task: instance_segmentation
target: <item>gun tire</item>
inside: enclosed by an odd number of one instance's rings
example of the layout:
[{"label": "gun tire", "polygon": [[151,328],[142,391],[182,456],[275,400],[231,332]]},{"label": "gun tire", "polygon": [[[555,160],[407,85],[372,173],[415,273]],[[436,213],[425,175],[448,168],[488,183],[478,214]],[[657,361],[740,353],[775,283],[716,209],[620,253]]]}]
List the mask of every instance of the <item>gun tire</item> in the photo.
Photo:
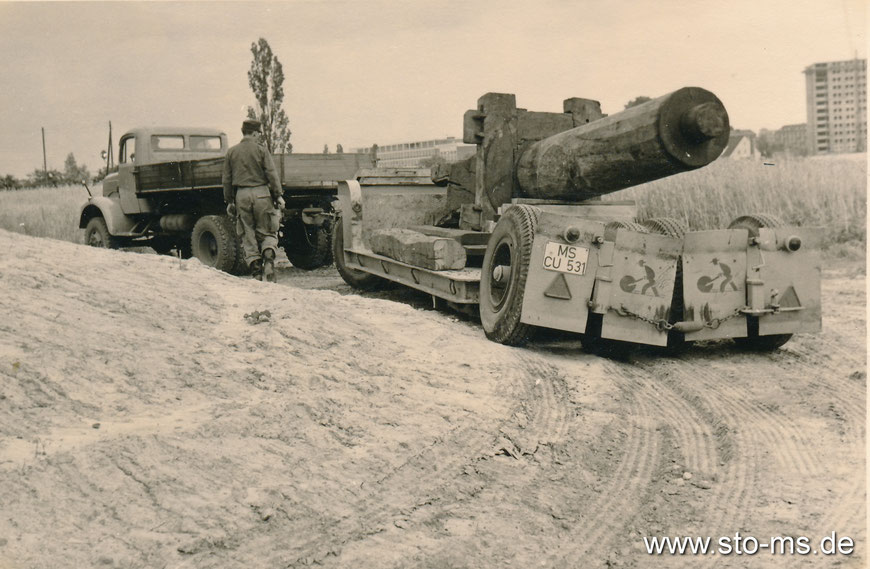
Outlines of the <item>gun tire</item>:
[{"label": "gun tire", "polygon": [[[759,319],[755,317],[747,317],[747,336],[734,339],[735,344],[740,348],[747,351],[766,352],[773,351],[781,347],[792,338],[792,334],[779,334],[759,336]],[[729,225],[729,229],[742,228],[748,230],[750,237],[758,237],[760,228],[776,228],[784,225],[780,218],[770,214],[759,213],[741,216],[733,220]]]},{"label": "gun tire", "polygon": [[728,229],[743,228],[748,229],[750,237],[757,237],[759,233],[758,230],[761,228],[773,228],[782,227],[784,224],[781,219],[773,215],[761,213],[759,214],[752,214],[741,216],[733,220],[729,225]]},{"label": "gun tire", "polygon": [[87,224],[85,230],[85,243],[90,246],[102,248],[115,249],[120,248],[120,240],[110,234],[104,218],[98,216],[90,219]]},{"label": "gun tire", "polygon": [[332,236],[331,240],[334,263],[337,270],[344,281],[353,288],[365,291],[370,291],[378,289],[382,287],[384,282],[381,278],[371,274],[351,268],[346,265],[344,248],[343,243],[343,230],[341,217],[337,217],[332,228]]},{"label": "gun tire", "polygon": [[[664,217],[660,218],[652,218],[643,222],[643,226],[647,228],[649,232],[679,239],[683,238],[688,231],[688,227],[682,221],[672,218]],[[684,316],[684,301],[683,280],[682,257],[677,262],[674,284],[674,289],[669,317],[669,323],[682,321]],[[674,356],[686,348],[685,334],[671,329],[668,333],[666,351]]]},{"label": "gun tire", "polygon": [[[518,205],[508,208],[496,225],[488,243],[481,272],[479,312],[485,333],[490,340],[506,345],[519,346],[530,340],[536,331],[536,327],[520,322],[523,299],[528,274],[533,242],[540,213],[539,209],[526,205]],[[498,279],[497,272],[508,274]]]},{"label": "gun tire", "polygon": [[673,218],[652,218],[643,222],[642,225],[647,228],[650,232],[675,238],[682,239],[688,231],[688,227],[681,221]]},{"label": "gun tire", "polygon": [[191,236],[191,244],[193,256],[200,260],[203,264],[231,274],[235,266],[238,254],[237,239],[233,225],[228,217],[221,215],[208,215],[200,218],[194,226]]},{"label": "gun tire", "polygon": [[284,249],[285,253],[293,266],[305,270],[311,270],[326,266],[333,262],[332,234],[331,223],[327,221],[322,227],[306,225],[299,217],[287,221],[278,244]]},{"label": "gun tire", "polygon": [[608,241],[615,241],[616,235],[618,229],[625,229],[641,233],[649,233],[649,229],[640,223],[624,221],[612,221],[606,224],[604,238]]}]

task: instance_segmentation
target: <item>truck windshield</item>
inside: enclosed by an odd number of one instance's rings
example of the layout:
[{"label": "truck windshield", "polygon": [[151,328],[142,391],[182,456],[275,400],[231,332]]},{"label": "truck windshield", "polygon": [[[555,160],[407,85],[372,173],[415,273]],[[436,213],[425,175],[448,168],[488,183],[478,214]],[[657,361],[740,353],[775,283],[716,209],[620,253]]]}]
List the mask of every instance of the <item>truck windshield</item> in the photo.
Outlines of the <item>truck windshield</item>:
[{"label": "truck windshield", "polygon": [[221,138],[217,136],[190,135],[190,149],[196,151],[221,151]]}]

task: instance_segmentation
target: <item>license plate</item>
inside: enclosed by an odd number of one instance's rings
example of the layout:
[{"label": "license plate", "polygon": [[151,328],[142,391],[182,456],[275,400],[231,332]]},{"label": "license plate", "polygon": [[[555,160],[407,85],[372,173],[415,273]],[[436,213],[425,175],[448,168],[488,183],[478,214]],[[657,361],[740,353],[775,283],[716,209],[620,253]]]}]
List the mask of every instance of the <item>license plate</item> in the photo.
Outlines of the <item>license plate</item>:
[{"label": "license plate", "polygon": [[543,262],[544,269],[558,272],[581,275],[585,274],[588,258],[588,249],[583,247],[575,246],[554,242],[549,242],[546,244]]}]

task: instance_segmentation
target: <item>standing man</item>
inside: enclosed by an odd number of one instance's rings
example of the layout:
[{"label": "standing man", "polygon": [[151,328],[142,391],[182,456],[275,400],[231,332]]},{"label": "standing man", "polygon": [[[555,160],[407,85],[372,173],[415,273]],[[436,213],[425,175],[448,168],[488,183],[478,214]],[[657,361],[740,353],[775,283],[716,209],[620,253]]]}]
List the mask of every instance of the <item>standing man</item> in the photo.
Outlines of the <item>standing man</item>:
[{"label": "standing man", "polygon": [[245,261],[255,277],[265,281],[275,282],[274,260],[277,252],[277,233],[281,214],[284,204],[280,182],[271,155],[257,140],[262,127],[258,120],[244,120],[242,127],[243,138],[240,143],[230,148],[225,158],[222,179],[224,198],[227,205],[227,213],[232,219],[238,215],[237,230],[240,224]]}]

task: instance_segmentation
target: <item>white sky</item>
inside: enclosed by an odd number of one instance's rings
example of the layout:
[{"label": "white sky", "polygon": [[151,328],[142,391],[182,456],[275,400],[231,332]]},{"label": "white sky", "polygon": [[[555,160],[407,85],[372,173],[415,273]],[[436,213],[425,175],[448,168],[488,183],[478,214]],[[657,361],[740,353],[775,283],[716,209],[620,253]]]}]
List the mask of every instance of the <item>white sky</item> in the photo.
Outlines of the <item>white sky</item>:
[{"label": "white sky", "polygon": [[813,63],[867,56],[866,0],[776,0],[540,1],[353,0],[273,3],[0,3],[0,174],[22,176],[42,166],[41,127],[45,127],[49,167],[61,169],[69,151],[94,172],[100,165],[111,119],[116,144],[120,133],[139,125],[213,126],[224,130],[235,144],[246,105],[254,103],[247,81],[251,43],[264,36],[285,68],[285,103],[295,152],[320,152],[325,144],[355,147],[462,135],[462,116],[486,91],[516,93],[518,106],[537,111],[561,111],[561,101],[572,96],[598,99],[605,113],[615,113],[636,95],[658,96],[687,85],[709,88],[723,100],[735,127],[757,130],[806,121],[803,68]]}]

